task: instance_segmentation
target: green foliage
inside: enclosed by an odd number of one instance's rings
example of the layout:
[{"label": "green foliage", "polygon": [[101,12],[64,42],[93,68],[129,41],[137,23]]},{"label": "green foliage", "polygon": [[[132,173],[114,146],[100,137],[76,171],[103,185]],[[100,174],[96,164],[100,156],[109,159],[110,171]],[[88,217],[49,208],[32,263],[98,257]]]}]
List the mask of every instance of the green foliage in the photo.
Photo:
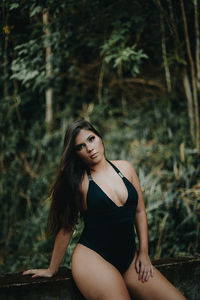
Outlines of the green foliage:
[{"label": "green foliage", "polygon": [[15,9],[19,7],[19,3],[11,3],[9,9],[11,10]]},{"label": "green foliage", "polygon": [[[38,88],[41,87],[41,83],[43,83],[43,90],[45,87],[45,67],[43,64],[43,48],[42,46],[39,50],[38,47],[38,40],[34,39],[36,40],[31,40],[26,43],[24,43],[15,47],[15,50],[18,51],[18,56],[14,61],[13,59],[11,70],[12,68],[13,75],[9,78],[12,79],[16,79],[22,82],[23,85],[27,88],[32,88],[33,91]],[[41,39],[40,43],[42,44],[43,42]],[[40,66],[39,68],[37,67]]]},{"label": "green foliage", "polygon": [[114,29],[110,37],[102,46],[101,55],[103,55],[104,59],[107,64],[112,63],[113,68],[115,68],[119,66],[125,66],[126,69],[130,69],[131,71],[132,76],[136,76],[139,72],[139,66],[141,63],[143,58],[148,58],[148,57],[141,49],[137,51],[135,50],[136,46],[135,44],[130,46],[126,46],[127,40],[127,36],[129,36],[131,29],[133,25],[130,21],[123,23],[119,21],[115,21],[113,25]]},{"label": "green foliage", "polygon": [[[145,201],[149,223],[149,240],[151,257],[164,257],[178,255],[195,255],[200,253],[199,219],[200,213],[200,191],[198,155],[190,138],[186,101],[181,81],[182,66],[188,67],[185,43],[183,38],[178,46],[174,45],[173,34],[166,14],[164,21],[166,32],[167,59],[170,68],[173,91],[168,95],[166,91],[161,48],[160,12],[156,4],[153,10],[151,1],[126,1],[126,7],[122,1],[64,1],[56,2],[52,0],[41,2],[31,1],[2,1],[3,22],[2,41],[0,45],[0,78],[3,87],[0,91],[0,128],[1,134],[0,169],[0,221],[0,268],[1,272],[12,272],[31,267],[48,267],[54,240],[45,236],[46,224],[49,206],[49,187],[54,177],[61,153],[64,134],[68,125],[75,119],[84,117],[92,122],[103,134],[107,158],[112,159],[127,159],[134,165],[140,179]],[[53,118],[50,129],[46,127],[45,118],[46,107],[45,94],[47,88],[53,89]],[[70,266],[71,255],[83,227],[82,220],[79,220],[63,264]],[[178,31],[183,35],[183,24],[179,17],[179,5],[173,3]],[[43,14],[48,11],[48,28],[51,35],[47,38],[43,21]],[[193,15],[192,5],[186,2],[188,16]],[[48,44],[52,53],[46,62],[45,53]],[[46,76],[46,66],[51,64],[51,74]],[[166,12],[168,7],[162,2]],[[191,34],[191,44],[194,38]]]},{"label": "green foliage", "polygon": [[[164,102],[157,99],[153,99],[145,105],[138,108],[131,112],[125,117],[109,120],[109,129],[108,133],[105,137],[106,142],[107,156],[113,159],[128,159],[136,168],[140,181],[146,206],[149,226],[149,241],[150,255],[155,258],[164,257],[170,257],[180,255],[198,255],[199,251],[200,240],[198,220],[199,216],[200,183],[198,176],[200,169],[197,156],[194,155],[190,149],[191,145],[186,135],[183,135],[187,127],[187,121],[185,118],[185,111],[179,107],[179,119],[176,118],[176,112],[172,101]],[[145,123],[142,116],[145,116]]]}]

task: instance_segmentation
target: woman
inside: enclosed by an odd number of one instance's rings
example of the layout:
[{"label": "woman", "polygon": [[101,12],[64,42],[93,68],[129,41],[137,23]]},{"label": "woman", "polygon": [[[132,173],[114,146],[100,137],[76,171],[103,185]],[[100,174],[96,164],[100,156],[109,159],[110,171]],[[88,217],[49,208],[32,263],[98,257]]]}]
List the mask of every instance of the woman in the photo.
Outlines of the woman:
[{"label": "woman", "polygon": [[[90,123],[84,120],[74,121],[66,132],[62,157],[54,183],[51,190],[52,196],[52,202],[50,210],[48,223],[50,232],[56,236],[52,258],[48,269],[38,269],[25,271],[23,275],[32,274],[32,278],[41,276],[51,277],[57,272],[73,232],[79,213],[84,217],[85,227],[72,256],[72,275],[79,289],[86,299],[90,300],[96,299],[105,300],[109,299],[122,300],[138,299],[181,300],[185,299],[178,290],[165,279],[157,269],[152,266],[148,254],[148,237],[147,220],[143,198],[138,178],[131,164],[126,161],[110,161],[105,158],[103,141],[100,135]],[[139,239],[139,251],[135,252],[134,223]]]}]

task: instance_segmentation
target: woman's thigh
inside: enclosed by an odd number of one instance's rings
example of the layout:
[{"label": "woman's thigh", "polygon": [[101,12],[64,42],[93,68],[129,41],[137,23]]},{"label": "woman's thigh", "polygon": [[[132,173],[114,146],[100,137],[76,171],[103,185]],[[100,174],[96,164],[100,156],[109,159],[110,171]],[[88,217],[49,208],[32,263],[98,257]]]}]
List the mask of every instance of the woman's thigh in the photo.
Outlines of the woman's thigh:
[{"label": "woman's thigh", "polygon": [[77,286],[85,298],[89,300],[109,300],[113,299],[118,300],[129,300],[131,299],[123,278],[118,270],[111,264],[104,259],[98,254],[94,251],[88,248],[81,244],[77,244],[72,257],[72,274]]},{"label": "woman's thigh", "polygon": [[184,296],[154,267],[153,268],[154,273],[153,277],[150,277],[148,281],[143,283],[139,280],[138,279],[138,275],[135,268],[135,265],[136,255],[133,261],[128,269],[124,274],[124,279],[128,289],[131,295],[135,297],[135,299],[140,300],[175,300],[186,300]]}]

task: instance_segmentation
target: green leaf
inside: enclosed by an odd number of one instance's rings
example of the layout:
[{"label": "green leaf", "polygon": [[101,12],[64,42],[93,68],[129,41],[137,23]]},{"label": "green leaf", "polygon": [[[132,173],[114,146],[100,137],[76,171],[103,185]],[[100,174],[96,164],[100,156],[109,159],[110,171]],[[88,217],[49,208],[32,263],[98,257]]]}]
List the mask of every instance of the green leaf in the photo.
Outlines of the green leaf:
[{"label": "green leaf", "polygon": [[41,12],[42,8],[41,6],[36,6],[32,11],[31,10],[30,17],[34,16],[36,14]]},{"label": "green leaf", "polygon": [[11,4],[10,5],[9,11],[10,10],[11,10],[15,9],[19,7],[19,3],[13,3]]}]

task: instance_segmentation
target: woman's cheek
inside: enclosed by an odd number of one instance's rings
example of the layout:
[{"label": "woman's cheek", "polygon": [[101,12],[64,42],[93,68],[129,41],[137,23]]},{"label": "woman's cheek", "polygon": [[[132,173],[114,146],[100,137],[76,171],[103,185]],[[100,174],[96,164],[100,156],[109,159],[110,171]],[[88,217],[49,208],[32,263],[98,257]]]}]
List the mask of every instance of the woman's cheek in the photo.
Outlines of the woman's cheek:
[{"label": "woman's cheek", "polygon": [[98,144],[98,148],[101,153],[104,153],[104,149],[102,141],[100,140]]}]

